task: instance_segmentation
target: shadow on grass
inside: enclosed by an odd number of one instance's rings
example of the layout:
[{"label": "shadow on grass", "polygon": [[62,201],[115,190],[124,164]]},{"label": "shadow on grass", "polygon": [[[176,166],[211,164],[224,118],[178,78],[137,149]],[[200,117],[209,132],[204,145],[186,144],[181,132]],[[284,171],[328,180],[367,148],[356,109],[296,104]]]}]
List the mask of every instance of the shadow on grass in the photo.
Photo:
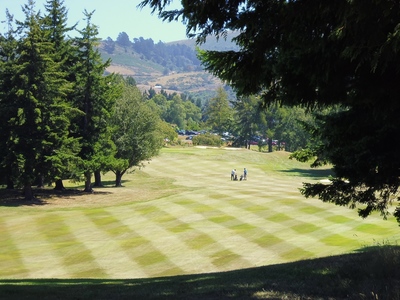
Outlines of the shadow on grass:
[{"label": "shadow on grass", "polygon": [[[8,206],[12,207],[23,206],[33,206],[44,205],[48,204],[50,199],[54,197],[61,198],[76,197],[88,195],[89,194],[80,189],[76,188],[68,188],[64,190],[56,190],[49,188],[39,189],[41,188],[33,189],[35,199],[30,201],[24,199],[23,195],[22,190],[16,189],[14,190],[0,189],[0,206]],[[93,195],[103,195],[112,194],[109,192],[99,191],[94,188]]]},{"label": "shadow on grass", "polygon": [[[102,182],[102,186],[100,187],[105,188],[116,188],[115,184],[115,180],[103,180]],[[129,180],[122,180],[121,183],[123,187],[124,183],[131,181]],[[84,188],[83,184],[81,187]],[[92,186],[95,188],[96,188],[96,186]]]},{"label": "shadow on grass", "polygon": [[[93,189],[100,188],[117,188],[115,185],[115,180],[101,180],[101,186],[96,186],[94,182],[92,183],[92,187]],[[74,189],[82,189],[82,191],[85,187],[84,183],[80,182],[81,184],[75,186]],[[121,180],[122,187],[126,182],[130,182],[132,180]]]},{"label": "shadow on grass", "polygon": [[[48,204],[48,200],[54,197],[61,198],[75,197],[84,196],[90,194],[83,191],[84,189],[84,185],[78,185],[73,188],[67,188],[63,190],[56,190],[51,187],[45,188],[34,188],[33,190],[34,196],[36,199],[32,201],[28,201],[24,200],[23,194],[22,190],[18,189],[11,190],[3,188],[2,190],[0,187],[0,206],[29,206],[44,205]],[[115,181],[112,180],[108,181],[102,181],[102,187],[93,186],[93,195],[105,195],[112,193],[104,191],[99,191],[98,188],[107,189],[116,188],[120,188],[115,186]],[[122,185],[130,180],[121,180]]]},{"label": "shadow on grass", "polygon": [[283,170],[279,170],[279,172],[288,173],[299,176],[306,177],[310,177],[308,178],[313,179],[317,180],[320,179],[327,178],[334,175],[334,172],[330,169],[307,169],[293,168],[295,169]]},{"label": "shadow on grass", "polygon": [[0,298],[11,299],[160,299],[298,299],[400,299],[400,272],[398,268],[400,260],[400,246],[382,246],[369,249],[361,249],[355,253],[283,264],[227,272],[142,279],[48,279],[26,280],[22,279],[0,280]]}]

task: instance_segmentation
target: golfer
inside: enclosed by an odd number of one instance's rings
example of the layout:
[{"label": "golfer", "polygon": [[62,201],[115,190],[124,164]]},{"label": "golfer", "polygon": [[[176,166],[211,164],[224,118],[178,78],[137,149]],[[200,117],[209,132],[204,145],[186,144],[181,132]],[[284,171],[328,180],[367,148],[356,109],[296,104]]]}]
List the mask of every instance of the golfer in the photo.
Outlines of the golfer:
[{"label": "golfer", "polygon": [[234,180],[235,178],[236,173],[236,169],[233,169],[231,172],[231,180]]}]

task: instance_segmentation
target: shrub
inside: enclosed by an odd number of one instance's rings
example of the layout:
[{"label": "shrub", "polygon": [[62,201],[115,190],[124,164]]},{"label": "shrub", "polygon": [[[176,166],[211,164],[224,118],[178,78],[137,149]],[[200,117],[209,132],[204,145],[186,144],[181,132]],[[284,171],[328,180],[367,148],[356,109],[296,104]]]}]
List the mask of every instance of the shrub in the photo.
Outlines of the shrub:
[{"label": "shrub", "polygon": [[201,134],[193,137],[192,141],[193,143],[193,145],[197,145],[214,146],[218,147],[222,146],[223,142],[220,136],[214,135],[208,133],[206,134]]}]

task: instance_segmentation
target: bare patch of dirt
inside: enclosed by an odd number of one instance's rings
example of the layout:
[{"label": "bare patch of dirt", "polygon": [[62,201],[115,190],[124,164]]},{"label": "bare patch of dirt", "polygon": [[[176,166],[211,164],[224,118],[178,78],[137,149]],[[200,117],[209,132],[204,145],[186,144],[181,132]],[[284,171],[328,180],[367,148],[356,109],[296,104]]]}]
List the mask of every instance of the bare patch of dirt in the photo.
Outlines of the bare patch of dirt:
[{"label": "bare patch of dirt", "polygon": [[107,71],[111,73],[115,73],[123,75],[132,76],[136,74],[135,70],[134,70],[131,68],[121,65],[110,65],[107,69]]}]

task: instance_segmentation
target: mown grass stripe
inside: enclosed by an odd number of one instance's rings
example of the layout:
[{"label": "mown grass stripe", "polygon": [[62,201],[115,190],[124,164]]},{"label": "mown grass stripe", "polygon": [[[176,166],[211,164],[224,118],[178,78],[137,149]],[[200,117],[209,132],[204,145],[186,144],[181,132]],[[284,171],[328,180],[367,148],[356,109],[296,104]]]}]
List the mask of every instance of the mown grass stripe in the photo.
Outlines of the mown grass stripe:
[{"label": "mown grass stripe", "polygon": [[157,250],[153,248],[152,250],[148,250],[144,253],[136,257],[136,260],[140,266],[145,267],[146,267],[163,262],[169,261],[168,257],[160,251]]},{"label": "mown grass stripe", "polygon": [[[265,218],[260,217],[258,214],[253,214],[254,203],[251,201],[240,200],[242,201],[235,201],[235,205],[231,205],[232,201],[223,204],[224,209],[223,211],[214,209],[213,214],[208,217],[208,221],[213,222],[229,231],[233,231],[233,234],[229,232],[228,236],[240,236],[247,241],[246,244],[255,244],[263,249],[251,250],[255,255],[259,255],[260,252],[267,256],[269,251],[266,246],[266,242],[261,239],[257,240],[258,237],[267,235],[265,231],[270,229],[268,228],[264,228],[265,224]],[[281,247],[284,248],[285,242],[281,239],[278,240],[282,243]],[[220,203],[215,203],[214,207],[223,207],[218,204]],[[240,249],[236,248],[235,253],[241,253]],[[234,248],[229,248],[220,250],[223,251],[232,249]],[[243,214],[243,212],[250,212],[251,217],[249,214]],[[227,242],[219,243],[223,246]],[[190,210],[186,213],[190,215]],[[251,209],[242,209],[245,207]],[[192,209],[195,209],[192,204]],[[267,246],[272,248],[272,245]],[[239,254],[242,256],[246,254]],[[221,232],[221,229],[217,230]],[[274,236],[271,233],[270,236]]]},{"label": "mown grass stripe", "polygon": [[29,271],[26,267],[23,261],[22,256],[23,255],[19,250],[16,244],[13,239],[13,235],[11,234],[7,225],[3,219],[0,219],[0,260],[1,264],[0,269],[0,277],[9,277],[7,276],[15,277],[25,277],[29,275]]},{"label": "mown grass stripe", "polygon": [[118,239],[123,236],[130,235],[132,232],[129,227],[124,224],[115,216],[109,212],[104,209],[98,209],[93,211],[86,211],[85,214],[98,228],[104,231],[113,239]]},{"label": "mown grass stripe", "polygon": [[324,243],[329,246],[337,246],[352,245],[356,245],[359,243],[353,239],[348,238],[340,234],[332,234],[320,240],[323,244]]},{"label": "mown grass stripe", "polygon": [[217,241],[206,234],[201,232],[193,232],[189,237],[185,239],[185,243],[191,248],[195,250],[200,250],[217,244]]},{"label": "mown grass stripe", "polygon": [[[116,261],[119,264],[131,265],[131,271],[126,271],[129,277],[139,276],[152,276],[144,271],[146,269],[139,265],[136,259],[138,254],[147,251],[151,246],[151,241],[140,235],[127,225],[122,222],[122,220],[116,218],[112,213],[105,209],[96,209],[85,212],[85,215],[98,229],[108,235],[107,240],[112,241],[113,245],[109,246],[112,253],[108,256]],[[121,249],[123,254],[121,254]]]},{"label": "mown grass stripe", "polygon": [[268,233],[266,233],[263,235],[252,239],[252,242],[256,243],[258,245],[263,248],[267,248],[272,246],[277,245],[284,242],[285,241],[276,235]]},{"label": "mown grass stripe", "polygon": [[79,278],[86,274],[86,275],[95,273],[101,276],[106,276],[107,272],[100,267],[96,262],[96,258],[92,254],[90,250],[79,240],[75,238],[74,233],[70,230],[69,226],[65,224],[63,216],[55,213],[50,213],[36,218],[36,223],[39,229],[53,247],[53,251],[57,252],[64,268],[69,271],[71,278]]},{"label": "mown grass stripe", "polygon": [[237,222],[237,219],[234,217],[230,215],[222,214],[222,213],[220,214],[216,212],[217,214],[216,216],[212,216],[207,219],[210,221],[219,224],[223,224],[223,223],[235,221]]},{"label": "mown grass stripe", "polygon": [[162,224],[163,228],[164,228],[174,234],[178,234],[184,232],[186,232],[192,230],[192,229],[191,225],[185,222],[181,221],[179,217],[172,215],[165,211],[160,209],[156,209],[158,210],[154,210],[152,215],[151,216],[146,214],[146,218],[151,218],[152,221]]},{"label": "mown grass stripe", "polygon": [[369,234],[378,235],[378,236],[385,232],[386,228],[382,226],[380,226],[376,224],[360,224],[360,225],[355,227],[354,230],[357,232],[367,233]]},{"label": "mown grass stripe", "polygon": [[[221,210],[215,209],[206,216],[206,220],[222,226],[228,230],[232,230],[234,233],[232,234],[238,234],[247,239],[251,235],[256,234],[260,231],[264,232],[264,230],[254,225],[250,224],[251,218],[246,218],[247,222],[242,221],[236,217],[240,216],[242,210],[234,206],[232,208],[229,204],[225,204],[225,209]],[[197,208],[198,207],[192,206],[190,211],[186,209],[185,213],[189,220],[191,215],[193,216],[198,213]],[[203,204],[199,204],[200,208]],[[215,206],[218,207],[217,203]]]},{"label": "mown grass stripe", "polygon": [[334,223],[339,224],[343,224],[347,223],[352,222],[355,220],[348,217],[341,215],[335,215],[329,216],[329,215],[325,217],[326,220],[331,222]]},{"label": "mown grass stripe", "polygon": [[320,227],[313,224],[312,223],[302,222],[298,220],[297,220],[295,225],[291,227],[291,229],[300,234],[309,234],[317,231],[322,229]]},{"label": "mown grass stripe", "polygon": [[290,221],[291,221],[294,219],[286,214],[282,213],[276,213],[266,218],[267,220],[272,222],[279,223]]},{"label": "mown grass stripe", "polygon": [[[142,221],[146,219],[154,223],[151,234],[153,238],[149,244],[147,244],[145,249],[141,247],[141,251],[137,251],[135,258],[138,264],[150,263],[145,268],[147,272],[151,272],[152,276],[157,276],[157,274],[166,274],[175,275],[166,271],[159,272],[162,269],[170,269],[174,272],[180,268],[182,274],[198,272],[203,269],[208,269],[212,270],[211,265],[208,261],[207,257],[202,256],[187,243],[189,237],[196,233],[195,229],[186,230],[187,224],[176,218],[172,221],[157,224],[149,215],[142,215],[139,213],[134,218],[135,220]],[[149,252],[158,253],[157,255],[160,260],[152,262],[148,260],[149,258],[141,254]],[[149,232],[144,228],[136,230],[136,231],[139,236],[142,230]],[[167,215],[169,213],[160,209],[159,213],[163,215]],[[189,256],[190,258],[191,264],[186,263]],[[167,219],[171,220],[173,216],[169,216]],[[164,255],[167,259],[161,259]]]},{"label": "mown grass stripe", "polygon": [[[252,231],[259,229],[255,226],[244,223],[235,217],[217,209],[212,210],[206,209],[211,206],[198,202],[197,205],[193,204],[189,207],[184,206],[180,208],[174,207],[179,204],[174,203],[164,207],[164,211],[167,215],[169,213],[165,210],[179,212],[179,217],[188,221],[192,220],[193,224],[190,233],[185,241],[187,245],[191,248],[204,250],[210,256],[217,252],[229,251],[241,257],[236,262],[239,264],[247,267],[253,265],[247,260],[242,258],[242,247],[232,247],[230,244],[229,239],[236,236],[238,231],[243,239],[243,244],[250,244],[249,235],[253,235],[254,233],[248,234]],[[218,237],[213,234],[213,228],[216,226],[210,226],[210,223],[214,223],[218,226],[216,230],[222,234]],[[201,224],[201,232],[199,232],[197,237],[193,237],[193,231],[199,230],[200,227],[194,224]],[[229,269],[229,267],[223,263],[220,264],[223,269]],[[236,213],[240,214],[240,209],[233,207]],[[221,202],[215,202],[215,207],[219,207],[218,203],[222,203],[224,200]],[[229,209],[229,205],[224,205],[228,211]],[[199,214],[199,210],[206,213]],[[215,265],[215,260],[213,264]],[[261,249],[256,250],[260,251]]]},{"label": "mown grass stripe", "polygon": [[279,254],[281,257],[290,261],[291,260],[293,261],[308,258],[314,257],[315,253],[311,252],[299,247],[295,247],[287,251],[283,251]]},{"label": "mown grass stripe", "polygon": [[319,207],[313,206],[309,205],[311,206],[306,206],[299,208],[300,211],[305,213],[308,214],[313,214],[325,213],[326,211],[326,209]]},{"label": "mown grass stripe", "polygon": [[238,264],[240,260],[242,260],[241,256],[235,253],[230,250],[226,249],[215,253],[211,256],[213,258],[212,263],[216,266],[220,268],[226,268],[233,264]]}]

